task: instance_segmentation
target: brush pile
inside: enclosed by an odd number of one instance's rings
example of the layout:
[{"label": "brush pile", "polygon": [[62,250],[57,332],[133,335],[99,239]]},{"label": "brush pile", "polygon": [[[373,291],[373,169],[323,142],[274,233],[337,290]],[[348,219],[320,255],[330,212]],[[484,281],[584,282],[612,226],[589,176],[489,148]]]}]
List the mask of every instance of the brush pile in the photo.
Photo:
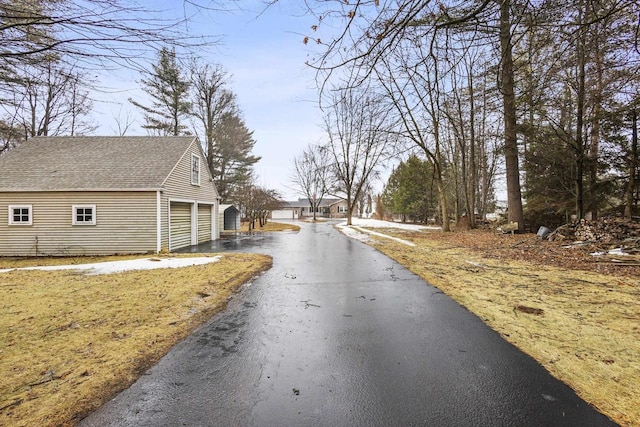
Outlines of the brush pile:
[{"label": "brush pile", "polygon": [[640,223],[626,220],[619,218],[609,218],[596,221],[582,220],[578,223],[570,224],[566,224],[558,228],[548,235],[547,239],[551,241],[565,241],[563,240],[586,242],[609,244],[614,244],[624,242],[640,244]]},{"label": "brush pile", "polygon": [[546,239],[550,241],[561,242],[568,241],[564,248],[584,248],[597,262],[606,262],[624,266],[640,266],[640,223],[619,218],[607,218],[597,221],[582,220],[578,223],[563,225],[548,235]]}]

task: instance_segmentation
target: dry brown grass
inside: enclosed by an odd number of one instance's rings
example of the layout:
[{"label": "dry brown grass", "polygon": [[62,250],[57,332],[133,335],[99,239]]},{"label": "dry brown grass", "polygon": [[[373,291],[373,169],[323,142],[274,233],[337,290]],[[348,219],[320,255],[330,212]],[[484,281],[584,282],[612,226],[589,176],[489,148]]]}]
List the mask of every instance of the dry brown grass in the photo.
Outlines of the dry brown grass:
[{"label": "dry brown grass", "polygon": [[[231,294],[243,283],[271,266],[271,258],[263,255],[223,254],[220,262],[183,268],[134,271],[111,275],[85,276],[71,270],[50,272],[38,271],[16,271],[0,274],[0,425],[25,426],[73,425],[79,417],[94,409],[131,383],[175,344],[214,313],[224,307]],[[2,260],[1,267],[29,266],[44,259],[21,261]],[[80,262],[91,262],[97,259],[82,258]],[[63,263],[62,259],[47,262]]]},{"label": "dry brown grass", "polygon": [[[265,232],[288,231],[300,231],[300,227],[296,225],[268,221],[263,227],[259,227],[256,221],[256,228],[250,231],[255,232]],[[243,222],[239,231],[244,232],[249,232],[249,222]]]},{"label": "dry brown grass", "polygon": [[[570,386],[585,400],[615,421],[626,426],[640,426],[640,277],[623,274],[625,270],[607,274],[548,265],[539,257],[526,261],[527,256],[515,261],[505,251],[500,258],[495,254],[522,237],[504,237],[502,245],[494,241],[491,248],[478,249],[478,235],[448,237],[442,233],[424,232],[402,232],[386,229],[384,233],[417,243],[415,248],[383,238],[375,238],[371,244],[432,284],[466,307],[509,341],[537,360],[553,375]],[[470,239],[468,246],[460,242],[466,238]]]}]

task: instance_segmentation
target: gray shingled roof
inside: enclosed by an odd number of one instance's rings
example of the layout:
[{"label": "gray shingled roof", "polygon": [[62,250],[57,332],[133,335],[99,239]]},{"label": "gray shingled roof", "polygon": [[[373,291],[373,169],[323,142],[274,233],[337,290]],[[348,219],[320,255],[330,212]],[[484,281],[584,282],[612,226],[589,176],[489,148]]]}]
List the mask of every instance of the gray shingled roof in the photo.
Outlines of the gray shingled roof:
[{"label": "gray shingled roof", "polygon": [[30,139],[0,157],[0,191],[50,191],[73,190],[160,189],[163,183],[195,138],[190,137],[42,137]]}]

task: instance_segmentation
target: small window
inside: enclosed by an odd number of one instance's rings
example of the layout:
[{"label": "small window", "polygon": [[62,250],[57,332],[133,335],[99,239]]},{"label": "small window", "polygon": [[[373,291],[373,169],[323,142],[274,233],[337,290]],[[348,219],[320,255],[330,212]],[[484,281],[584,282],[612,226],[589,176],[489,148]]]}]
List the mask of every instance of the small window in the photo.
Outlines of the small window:
[{"label": "small window", "polygon": [[72,225],[96,225],[96,205],[72,205]]},{"label": "small window", "polygon": [[32,225],[32,205],[9,205],[9,225]]},{"label": "small window", "polygon": [[191,178],[191,183],[194,185],[200,185],[200,157],[194,154],[195,155],[192,155]]}]

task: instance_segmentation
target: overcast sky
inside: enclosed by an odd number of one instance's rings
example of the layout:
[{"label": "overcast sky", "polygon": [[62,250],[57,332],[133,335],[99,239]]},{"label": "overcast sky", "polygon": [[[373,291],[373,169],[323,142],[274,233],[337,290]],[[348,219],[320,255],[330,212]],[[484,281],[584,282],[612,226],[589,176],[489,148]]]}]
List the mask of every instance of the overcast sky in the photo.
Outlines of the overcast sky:
[{"label": "overcast sky", "polygon": [[[242,0],[244,11],[214,12],[189,10],[181,0],[160,0],[152,2],[154,10],[161,8],[176,16],[191,15],[186,31],[222,39],[220,44],[199,52],[203,59],[222,65],[231,76],[231,88],[236,94],[248,128],[254,131],[255,146],[254,153],[262,158],[255,167],[259,185],[280,191],[287,200],[299,197],[289,188],[293,157],[309,145],[321,142],[323,137],[321,127],[322,115],[317,106],[317,93],[314,83],[314,71],[306,66],[305,62],[309,57],[309,48],[303,44],[303,35],[314,22],[312,17],[303,15],[301,9],[296,9],[295,2],[280,3],[264,11],[261,0]],[[122,71],[97,77],[104,91],[95,95],[99,127],[95,134],[110,135],[117,134],[116,116],[123,118],[129,113],[136,120],[127,135],[145,135],[142,116],[126,99],[145,97],[137,82],[142,76],[132,71]]]}]

